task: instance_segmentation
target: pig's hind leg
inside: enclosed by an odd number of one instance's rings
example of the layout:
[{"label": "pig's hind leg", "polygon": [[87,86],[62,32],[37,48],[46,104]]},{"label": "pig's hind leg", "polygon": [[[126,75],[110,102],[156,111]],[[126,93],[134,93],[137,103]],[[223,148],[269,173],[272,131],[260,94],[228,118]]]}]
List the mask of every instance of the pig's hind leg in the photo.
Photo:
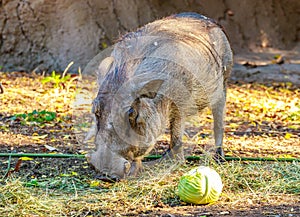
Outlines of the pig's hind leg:
[{"label": "pig's hind leg", "polygon": [[214,158],[218,163],[224,162],[224,158],[223,143],[224,123],[224,115],[226,96],[226,91],[224,91],[224,92],[218,101],[212,105],[212,111],[214,123],[213,129],[214,133],[214,136],[216,151]]}]

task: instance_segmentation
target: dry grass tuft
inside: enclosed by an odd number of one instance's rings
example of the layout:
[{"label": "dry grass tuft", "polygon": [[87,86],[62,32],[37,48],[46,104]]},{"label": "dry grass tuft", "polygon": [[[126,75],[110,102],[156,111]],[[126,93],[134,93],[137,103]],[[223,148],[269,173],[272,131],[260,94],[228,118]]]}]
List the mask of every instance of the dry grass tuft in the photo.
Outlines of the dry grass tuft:
[{"label": "dry grass tuft", "polygon": [[24,187],[21,181],[17,179],[18,180],[7,181],[5,185],[0,185],[0,216],[40,216],[61,215],[63,212],[63,205],[62,201],[59,201],[46,192],[39,189],[28,188]]},{"label": "dry grass tuft", "polygon": [[[165,162],[148,168],[137,178],[133,178],[115,183],[105,183],[94,179],[89,172],[83,173],[84,168],[89,169],[83,161],[75,160],[65,166],[63,160],[52,162],[40,159],[35,161],[23,162],[23,166],[17,174],[19,179],[12,177],[0,182],[0,216],[95,216],[152,215],[164,213],[183,215],[188,215],[194,210],[197,216],[212,216],[211,210],[218,210],[217,217],[221,211],[241,210],[247,212],[252,209],[267,206],[271,207],[268,216],[295,216],[300,213],[300,163],[270,162],[227,162],[222,165],[217,165],[208,157],[202,161],[191,163]],[[227,154],[231,156],[249,157],[299,157],[300,150],[299,139],[300,106],[297,96],[299,89],[280,85],[270,87],[252,84],[231,85],[228,92],[226,136],[225,149]],[[75,89],[54,88],[48,85],[42,85],[40,76],[30,77],[0,73],[1,77],[5,80],[5,94],[1,94],[0,99],[3,105],[0,110],[3,117],[20,113],[25,113],[34,109],[41,110],[55,111],[59,117],[64,117],[72,114],[72,100],[74,99]],[[18,147],[22,144],[29,145],[35,144],[34,148],[44,144],[56,147],[67,147],[73,145],[69,135],[74,132],[68,129],[72,122],[62,118],[61,122],[57,121],[44,126],[22,126],[17,122],[13,125],[9,122],[1,121],[0,134],[5,135],[1,145],[9,147]],[[215,204],[207,206],[194,206],[180,201],[177,195],[177,185],[181,175],[200,164],[212,167],[221,175],[224,186],[220,200]],[[202,114],[201,120],[193,119],[187,130],[188,139],[183,142],[192,142],[191,155],[206,152],[202,147],[209,145],[212,121],[210,114]],[[276,205],[283,210],[285,205],[293,207],[284,215],[280,215],[271,211]],[[31,176],[38,181],[40,187],[25,187],[31,180]],[[45,140],[34,140],[36,131],[41,135],[50,134]],[[3,168],[7,168],[7,159],[1,159],[0,164]],[[208,214],[200,214],[203,209],[209,210]]]},{"label": "dry grass tuft", "polygon": [[[20,180],[8,180],[5,184],[0,186],[0,216],[87,216],[91,215],[95,216],[108,215],[136,215],[149,212],[152,210],[173,208],[180,211],[181,207],[189,205],[180,201],[177,195],[177,185],[181,175],[198,165],[182,164],[174,164],[174,162],[165,162],[155,167],[146,169],[140,177],[110,184],[101,182],[95,187],[91,187],[79,190],[75,188],[73,192],[66,192],[59,190],[53,190],[37,188],[29,188],[24,186]],[[217,170],[222,178],[224,186],[222,195],[220,199],[214,206],[225,206],[229,208],[239,206],[245,207],[265,203],[279,204],[292,203],[296,204],[300,202],[299,196],[300,194],[300,163],[266,162],[253,163],[249,164],[244,162],[229,162],[222,165],[216,165],[212,162],[200,162],[201,166],[205,164]]]}]

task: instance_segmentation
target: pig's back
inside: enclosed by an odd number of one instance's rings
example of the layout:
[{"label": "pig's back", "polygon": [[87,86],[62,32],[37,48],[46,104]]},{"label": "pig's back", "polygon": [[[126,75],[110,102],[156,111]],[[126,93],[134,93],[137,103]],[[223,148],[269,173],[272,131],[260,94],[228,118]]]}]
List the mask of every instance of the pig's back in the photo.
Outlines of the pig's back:
[{"label": "pig's back", "polygon": [[211,19],[195,13],[181,13],[150,23],[134,32],[129,33],[123,36],[117,45],[113,54],[117,60],[121,60],[120,63],[127,62],[127,73],[132,73],[129,77],[142,73],[149,72],[149,76],[145,74],[145,80],[156,79],[158,78],[175,79],[191,93],[195,101],[205,102],[212,104],[223,94],[224,82],[229,75],[230,70],[232,63],[232,52],[226,35],[218,24]]}]

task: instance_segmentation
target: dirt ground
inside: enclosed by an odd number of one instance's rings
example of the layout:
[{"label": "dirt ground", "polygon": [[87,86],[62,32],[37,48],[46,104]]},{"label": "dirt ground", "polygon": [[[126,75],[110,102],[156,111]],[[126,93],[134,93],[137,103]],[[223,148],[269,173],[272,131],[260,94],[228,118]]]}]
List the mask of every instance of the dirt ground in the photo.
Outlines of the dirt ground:
[{"label": "dirt ground", "polygon": [[[56,90],[51,83],[42,84],[40,75],[16,72],[14,73],[1,73],[0,77],[5,93],[0,95],[1,102],[0,113],[0,153],[58,153],[85,154],[90,149],[79,144],[74,133],[71,102],[76,88],[70,84],[67,89],[63,84]],[[300,158],[300,146],[299,139],[300,135],[299,114],[299,88],[289,84],[274,84],[270,86],[238,83],[240,84],[230,84],[225,133],[226,133],[225,151],[227,156],[254,157]],[[299,195],[275,195],[267,201],[256,201],[254,195],[252,200],[241,200],[237,204],[227,203],[205,206],[198,206],[163,204],[158,204],[154,210],[146,210],[139,212],[126,213],[130,216],[254,216],[284,217],[300,216],[300,202]],[[30,179],[34,177],[41,179],[55,177],[61,174],[77,173],[81,180],[92,179],[97,175],[84,158],[55,159],[51,158],[36,158],[32,160],[20,160],[20,158],[13,158],[8,164],[8,157],[0,157],[0,177],[16,176]],[[187,124],[185,143],[185,151],[187,155],[203,155],[206,145],[210,143],[211,117],[208,113],[198,120],[199,124]],[[28,114],[34,110],[41,111],[56,111],[56,120],[39,122],[31,121],[15,114]],[[168,134],[161,138],[152,154],[162,154],[168,146]],[[270,95],[262,103],[270,102],[273,107],[264,107],[259,104],[261,98]],[[41,114],[34,114],[36,118]]]}]

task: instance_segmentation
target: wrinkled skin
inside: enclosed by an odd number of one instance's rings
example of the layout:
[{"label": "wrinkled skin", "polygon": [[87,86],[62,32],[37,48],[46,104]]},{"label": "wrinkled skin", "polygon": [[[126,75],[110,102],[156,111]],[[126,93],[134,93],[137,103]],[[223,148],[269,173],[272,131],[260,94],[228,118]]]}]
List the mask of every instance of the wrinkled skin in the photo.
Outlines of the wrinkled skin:
[{"label": "wrinkled skin", "polygon": [[184,129],[184,123],[187,116],[195,114],[207,107],[211,108],[214,120],[214,134],[216,150],[216,159],[221,160],[224,155],[222,147],[223,139],[223,119],[226,95],[226,83],[232,67],[232,52],[226,36],[221,28],[212,20],[194,13],[183,13],[150,23],[135,32],[128,33],[119,40],[110,56],[103,60],[99,67],[99,91],[93,103],[93,110],[96,120],[95,129],[96,137],[95,141],[97,150],[88,156],[91,164],[102,174],[115,179],[122,179],[132,175],[136,175],[142,167],[141,161],[153,148],[157,138],[164,132],[169,125],[171,138],[168,156],[183,159],[183,152],[181,139]]}]

